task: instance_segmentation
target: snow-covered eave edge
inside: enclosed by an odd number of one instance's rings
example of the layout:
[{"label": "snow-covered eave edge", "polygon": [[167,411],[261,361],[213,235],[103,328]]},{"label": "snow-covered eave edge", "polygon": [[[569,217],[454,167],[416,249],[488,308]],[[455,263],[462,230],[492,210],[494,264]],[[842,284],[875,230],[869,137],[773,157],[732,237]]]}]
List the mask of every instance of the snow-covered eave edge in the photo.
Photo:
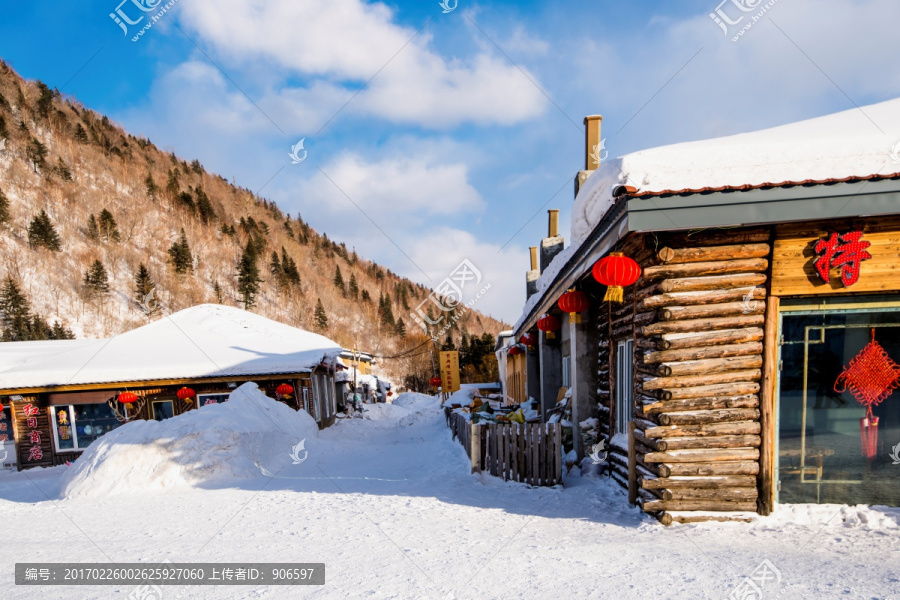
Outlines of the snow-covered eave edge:
[{"label": "snow-covered eave edge", "polygon": [[180,382],[216,383],[234,379],[251,379],[255,377],[272,377],[309,374],[322,366],[334,372],[336,360],[341,351],[340,347],[323,351],[320,360],[306,362],[305,365],[283,370],[248,370],[242,371],[234,367],[220,370],[214,373],[198,374],[175,374],[146,378],[69,382],[43,382],[36,385],[9,387],[4,387],[0,378],[0,395],[32,394],[39,393],[58,393],[89,390],[93,388],[112,389],[123,387],[137,388],[155,386],[172,385],[173,381]]}]

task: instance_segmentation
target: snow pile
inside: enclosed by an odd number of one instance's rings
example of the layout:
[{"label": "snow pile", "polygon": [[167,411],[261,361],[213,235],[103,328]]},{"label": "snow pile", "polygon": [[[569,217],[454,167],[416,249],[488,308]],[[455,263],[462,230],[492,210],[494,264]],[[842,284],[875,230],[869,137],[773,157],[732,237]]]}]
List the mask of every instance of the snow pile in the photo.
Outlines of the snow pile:
[{"label": "snow pile", "polygon": [[450,395],[444,403],[445,406],[459,405],[464,407],[471,405],[478,390],[474,388],[461,388],[460,390]]},{"label": "snow pile", "polygon": [[579,191],[572,213],[572,244],[576,246],[589,235],[612,204],[614,188],[625,185],[632,186],[643,192],[740,186],[823,180],[896,173],[900,168],[891,158],[900,137],[900,98],[876,104],[764,130],[719,138],[664,146],[633,153],[604,162],[587,180]]},{"label": "snow pile", "polygon": [[64,478],[61,489],[63,497],[87,496],[102,497],[111,494],[136,493],[200,486],[204,484],[260,476],[259,463],[272,472],[291,462],[290,452],[299,441],[314,439],[318,433],[317,425],[308,413],[294,410],[264,395],[255,383],[249,382],[236,389],[225,403],[203,407],[163,421],[136,421],[123,425],[94,442],[72,466]]},{"label": "snow pile", "polygon": [[376,427],[389,428],[411,425],[416,422],[424,415],[432,415],[440,406],[439,398],[422,394],[408,392],[399,395],[392,403],[363,404],[363,420],[374,421]]}]

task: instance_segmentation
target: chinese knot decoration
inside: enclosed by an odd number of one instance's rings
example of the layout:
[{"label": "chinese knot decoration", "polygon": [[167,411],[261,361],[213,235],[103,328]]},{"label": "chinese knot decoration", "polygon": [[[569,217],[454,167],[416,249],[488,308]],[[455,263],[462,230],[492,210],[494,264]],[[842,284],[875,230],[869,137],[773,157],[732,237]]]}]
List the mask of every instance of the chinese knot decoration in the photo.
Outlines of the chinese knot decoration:
[{"label": "chinese knot decoration", "polygon": [[871,246],[870,242],[861,240],[863,231],[853,231],[845,234],[831,233],[829,238],[819,240],[814,247],[814,251],[819,256],[814,263],[816,269],[823,282],[830,283],[830,269],[841,267],[841,281],[845,287],[850,287],[859,280],[861,261],[873,258],[867,249]]},{"label": "chinese knot decoration", "polygon": [[581,323],[581,318],[580,313],[588,309],[589,303],[586,293],[574,290],[570,290],[562,295],[558,301],[559,308],[563,311],[569,313],[570,318],[570,322]]},{"label": "chinese knot decoration", "polygon": [[848,390],[867,410],[865,417],[860,420],[861,440],[863,454],[871,460],[877,453],[878,428],[879,418],[873,415],[872,409],[890,395],[900,384],[900,366],[889,357],[883,348],[875,339],[875,330],[871,329],[871,340],[856,357],[851,360],[849,365],[838,377],[834,385],[834,390],[839,393]]},{"label": "chinese knot decoration", "polygon": [[641,269],[637,262],[619,252],[612,252],[610,255],[597,261],[592,268],[592,275],[601,284],[608,287],[603,301],[622,302],[624,298],[624,287],[634,284],[640,277]]},{"label": "chinese knot decoration", "polygon": [[537,325],[538,329],[544,332],[546,339],[551,339],[555,338],[555,331],[561,328],[560,320],[554,316],[547,314],[537,321]]}]

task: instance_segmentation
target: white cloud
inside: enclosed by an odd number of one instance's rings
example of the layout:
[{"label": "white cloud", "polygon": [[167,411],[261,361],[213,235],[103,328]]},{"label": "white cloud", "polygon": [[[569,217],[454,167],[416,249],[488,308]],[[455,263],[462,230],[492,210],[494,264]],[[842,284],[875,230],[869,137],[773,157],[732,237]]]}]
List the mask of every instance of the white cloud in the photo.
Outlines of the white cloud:
[{"label": "white cloud", "polygon": [[541,115],[546,105],[545,97],[519,70],[504,59],[484,51],[467,60],[445,58],[432,48],[432,38],[428,33],[395,24],[393,12],[383,3],[368,4],[359,0],[194,0],[181,6],[181,19],[233,64],[252,65],[254,61],[264,61],[269,69],[275,66],[306,77],[322,77],[334,84],[350,84],[357,87],[379,73],[350,109],[401,123],[412,123],[431,128],[445,128],[465,122],[510,124]]}]

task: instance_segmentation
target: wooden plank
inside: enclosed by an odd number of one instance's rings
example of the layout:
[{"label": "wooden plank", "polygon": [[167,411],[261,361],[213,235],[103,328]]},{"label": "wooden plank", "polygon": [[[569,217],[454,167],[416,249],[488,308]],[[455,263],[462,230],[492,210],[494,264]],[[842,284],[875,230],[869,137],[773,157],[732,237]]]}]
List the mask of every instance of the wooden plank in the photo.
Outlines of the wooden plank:
[{"label": "wooden plank", "polygon": [[683,349],[745,343],[750,342],[760,342],[764,336],[764,330],[760,327],[745,327],[747,328],[729,329],[715,331],[677,332],[662,334],[657,347],[663,351]]},{"label": "wooden plank", "polygon": [[689,388],[693,387],[742,382],[751,382],[760,380],[762,375],[761,370],[757,368],[704,375],[694,375],[663,377],[648,380],[643,382],[643,390],[670,390],[678,388]]},{"label": "wooden plank", "polygon": [[509,432],[510,427],[506,425],[502,425],[503,458],[504,460],[503,474],[504,480],[509,481],[511,474],[511,463],[510,440]]},{"label": "wooden plank", "polygon": [[660,477],[692,476],[749,475],[756,476],[759,471],[759,465],[756,460],[744,461],[701,462],[693,463],[661,463],[657,465],[657,470]]},{"label": "wooden plank", "polygon": [[557,484],[563,484],[562,451],[562,427],[561,423],[557,430],[555,447],[556,453],[556,458]]},{"label": "wooden plank", "polygon": [[689,263],[710,261],[727,260],[737,258],[754,258],[765,257],[769,255],[770,247],[768,243],[729,245],[718,246],[674,248],[666,247],[659,250],[657,257],[663,263]]},{"label": "wooden plank", "polygon": [[479,427],[476,425],[470,425],[470,449],[471,467],[472,473],[481,472],[481,463],[480,456],[481,458],[480,441],[481,441],[480,434],[476,431]]},{"label": "wooden plank", "polygon": [[745,343],[718,345],[703,347],[695,347],[672,350],[652,351],[643,356],[643,363],[648,364],[659,364],[669,362],[699,360],[706,360],[720,358],[727,358],[752,355],[761,355],[763,351],[763,344],[757,341]]},{"label": "wooden plank", "polygon": [[677,264],[668,264],[644,268],[642,275],[645,279],[650,280],[669,278],[694,277],[708,275],[718,275],[730,273],[763,272],[768,268],[769,263],[766,258],[748,258],[746,259],[737,259]]},{"label": "wooden plank", "polygon": [[757,448],[732,448],[728,449],[696,449],[674,450],[666,452],[653,452],[645,454],[644,461],[654,463],[680,463],[703,462],[736,461],[758,461],[760,452]]},{"label": "wooden plank", "polygon": [[738,501],[694,500],[654,500],[643,502],[643,510],[646,512],[653,512],[663,510],[710,511],[721,511],[725,512],[736,511],[756,511],[756,500]]},{"label": "wooden plank", "polygon": [[765,283],[768,277],[763,273],[752,272],[754,273],[738,273],[726,275],[719,275],[700,277],[689,277],[665,279],[660,284],[660,291],[664,293],[730,289],[754,287]]},{"label": "wooden plank", "polygon": [[778,361],[778,316],[780,298],[770,297],[767,304],[765,335],[764,365],[761,396],[760,417],[762,436],[759,481],[760,496],[758,501],[760,514],[769,515],[774,510],[775,496],[775,453],[776,423],[775,404]]},{"label": "wooden plank", "polygon": [[542,425],[534,422],[531,426],[530,436],[532,461],[531,465],[532,477],[532,485],[536,487],[536,486],[540,485],[540,472],[539,467],[540,463],[539,458],[539,427]]},{"label": "wooden plank", "polygon": [[640,327],[641,335],[646,336],[660,335],[672,333],[704,333],[716,330],[756,327],[763,325],[765,320],[762,314],[750,314],[738,316],[694,319],[676,321],[662,321]]},{"label": "wooden plank", "polygon": [[636,426],[633,421],[629,421],[628,426],[628,493],[629,503],[632,505],[636,504],[638,495],[637,492],[636,457],[635,436]]}]

